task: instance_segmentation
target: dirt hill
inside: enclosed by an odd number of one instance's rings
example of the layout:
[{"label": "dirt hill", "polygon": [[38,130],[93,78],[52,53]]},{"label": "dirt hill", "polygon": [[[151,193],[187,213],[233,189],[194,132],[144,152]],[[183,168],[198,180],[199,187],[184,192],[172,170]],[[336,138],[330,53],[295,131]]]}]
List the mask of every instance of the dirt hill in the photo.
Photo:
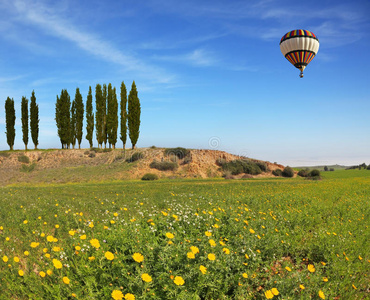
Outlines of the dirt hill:
[{"label": "dirt hill", "polygon": [[[0,151],[0,186],[19,183],[52,183],[83,182],[109,180],[139,179],[146,173],[155,173],[161,178],[194,178],[222,177],[223,173],[219,165],[220,161],[227,162],[238,159],[244,158],[221,151],[188,149],[186,154],[161,148],[142,148],[135,150],[103,150],[99,149],[63,150],[57,150],[53,149],[47,150],[17,151]],[[178,166],[174,171],[160,171],[149,166],[154,161],[160,163],[169,162]],[[264,162],[270,171],[252,177],[272,177],[271,171],[277,169],[283,169],[285,166]],[[139,152],[141,159],[134,161]],[[255,162],[261,162],[257,160],[249,159]]]}]

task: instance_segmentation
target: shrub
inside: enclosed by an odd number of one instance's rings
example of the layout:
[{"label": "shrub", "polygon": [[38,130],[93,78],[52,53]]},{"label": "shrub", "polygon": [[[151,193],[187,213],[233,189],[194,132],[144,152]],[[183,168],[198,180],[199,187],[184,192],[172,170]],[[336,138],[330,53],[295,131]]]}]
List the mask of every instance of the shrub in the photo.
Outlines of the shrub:
[{"label": "shrub", "polygon": [[90,153],[89,153],[88,157],[90,158],[94,158],[96,155],[94,151]]},{"label": "shrub", "polygon": [[320,177],[320,171],[316,169],[315,169],[311,171],[310,172],[308,175],[310,177]]},{"label": "shrub", "polygon": [[251,161],[247,160],[234,160],[232,161],[223,163],[221,167],[225,171],[230,171],[232,175],[237,175],[243,173],[254,175],[259,175],[257,174],[263,173],[262,172],[259,166],[255,163]]},{"label": "shrub", "polygon": [[191,162],[192,162],[192,158],[190,156],[187,156],[187,158],[186,156],[181,164],[183,165],[188,164]]},{"label": "shrub", "polygon": [[169,148],[164,151],[165,156],[169,156],[173,155],[179,158],[180,159],[184,159],[185,157],[190,155],[190,150],[180,147],[176,147],[178,148]]},{"label": "shrub", "polygon": [[304,169],[300,170],[298,173],[298,176],[303,177],[307,177],[308,175],[308,171],[306,170],[302,170]]},{"label": "shrub", "polygon": [[276,169],[272,171],[272,174],[275,176],[282,176],[282,170],[280,169]]},{"label": "shrub", "polygon": [[225,160],[227,159],[219,158],[216,160],[216,165],[217,165],[221,167],[228,162]]},{"label": "shrub", "polygon": [[282,176],[287,177],[293,177],[294,175],[294,171],[291,167],[287,166],[288,167],[285,167],[282,173]]},{"label": "shrub", "polygon": [[20,155],[19,157],[18,155],[18,161],[22,163],[26,163],[28,164],[30,162],[29,157],[24,155]]},{"label": "shrub", "polygon": [[32,172],[35,168],[36,164],[34,163],[33,163],[29,165],[24,165],[24,164],[22,165],[20,171],[23,172],[27,172],[25,173]]},{"label": "shrub", "polygon": [[157,180],[159,179],[157,175],[152,173],[147,173],[140,179],[143,180]]},{"label": "shrub", "polygon": [[367,170],[370,170],[370,163],[367,167]]},{"label": "shrub", "polygon": [[264,162],[256,162],[257,166],[261,169],[262,172],[269,172],[269,170],[267,166]]},{"label": "shrub", "polygon": [[10,156],[10,153],[8,152],[0,152],[0,156],[6,158]]},{"label": "shrub", "polygon": [[130,158],[126,159],[126,162],[134,162],[139,160],[143,158],[144,158],[144,154],[141,152],[135,152]]},{"label": "shrub", "polygon": [[162,171],[166,171],[170,170],[173,171],[177,169],[178,168],[178,164],[175,162],[164,161],[160,162],[156,160],[154,160],[149,166],[151,167],[149,168],[154,168]]}]

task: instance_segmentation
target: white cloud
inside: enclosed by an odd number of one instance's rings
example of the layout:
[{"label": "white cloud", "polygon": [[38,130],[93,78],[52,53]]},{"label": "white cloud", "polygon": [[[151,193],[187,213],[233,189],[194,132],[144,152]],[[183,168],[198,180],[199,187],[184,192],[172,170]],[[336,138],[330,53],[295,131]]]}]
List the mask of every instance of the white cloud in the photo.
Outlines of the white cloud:
[{"label": "white cloud", "polygon": [[122,66],[125,70],[136,72],[141,76],[145,77],[150,76],[151,79],[155,78],[158,83],[166,83],[170,82],[174,79],[174,75],[169,74],[157,66],[153,66],[148,64],[131,53],[125,53],[120,50],[113,44],[105,40],[96,34],[82,31],[74,24],[66,18],[60,17],[60,11],[56,11],[53,7],[47,6],[40,2],[31,3],[27,1],[17,0],[13,2],[14,8],[18,15],[18,22],[30,24],[40,28],[49,35],[69,41],[86,52],[106,61]]}]

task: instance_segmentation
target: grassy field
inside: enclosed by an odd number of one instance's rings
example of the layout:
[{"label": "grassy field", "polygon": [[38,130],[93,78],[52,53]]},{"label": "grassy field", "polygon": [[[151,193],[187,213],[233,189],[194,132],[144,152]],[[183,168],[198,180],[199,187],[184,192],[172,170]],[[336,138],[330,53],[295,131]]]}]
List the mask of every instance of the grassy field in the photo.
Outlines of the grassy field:
[{"label": "grassy field", "polygon": [[370,241],[369,231],[370,209],[370,170],[350,170],[346,171],[325,172],[323,180],[315,181],[301,179],[205,180],[163,180],[155,182],[128,181],[93,184],[77,184],[0,187],[0,299],[369,299]]}]

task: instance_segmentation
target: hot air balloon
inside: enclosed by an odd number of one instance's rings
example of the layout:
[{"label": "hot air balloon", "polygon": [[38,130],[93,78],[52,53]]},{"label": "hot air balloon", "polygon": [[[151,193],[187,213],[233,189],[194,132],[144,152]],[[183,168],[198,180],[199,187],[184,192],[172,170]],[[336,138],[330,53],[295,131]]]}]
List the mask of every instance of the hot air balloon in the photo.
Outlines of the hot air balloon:
[{"label": "hot air balloon", "polygon": [[319,46],[319,41],[315,34],[307,30],[297,29],[299,30],[293,30],[287,33],[281,38],[280,45],[280,49],[285,58],[297,68],[301,70],[300,77],[303,78],[303,71],[307,65],[308,65],[318,52]]}]

